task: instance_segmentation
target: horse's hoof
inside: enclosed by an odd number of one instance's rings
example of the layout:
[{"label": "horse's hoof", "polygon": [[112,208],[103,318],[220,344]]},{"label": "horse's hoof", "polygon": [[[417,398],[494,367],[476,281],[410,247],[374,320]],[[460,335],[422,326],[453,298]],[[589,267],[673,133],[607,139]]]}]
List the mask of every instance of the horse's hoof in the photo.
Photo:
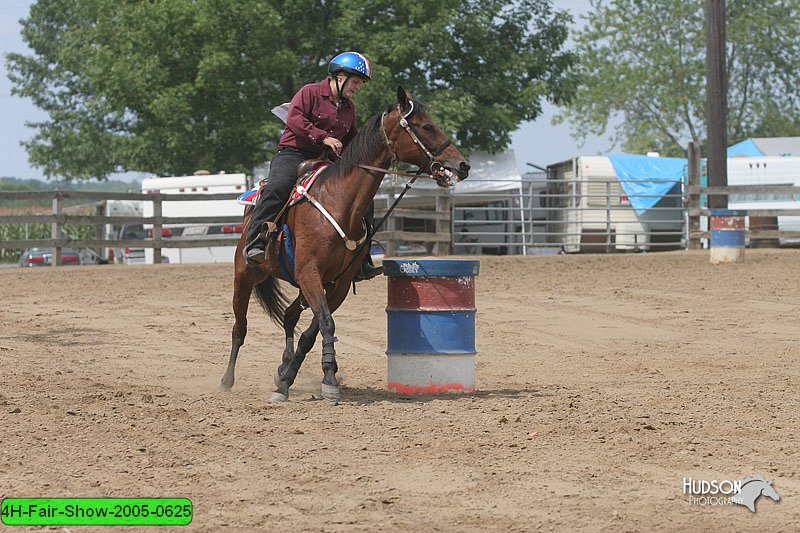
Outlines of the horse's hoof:
[{"label": "horse's hoof", "polygon": [[228,392],[232,389],[232,384],[230,385],[227,384],[223,382],[224,383],[220,383],[219,388],[221,391]]},{"label": "horse's hoof", "polygon": [[332,401],[341,401],[341,392],[339,386],[333,386],[322,383],[321,386],[321,396],[325,399]]},{"label": "horse's hoof", "polygon": [[283,403],[288,401],[288,395],[277,392],[273,392],[270,401],[274,403]]}]

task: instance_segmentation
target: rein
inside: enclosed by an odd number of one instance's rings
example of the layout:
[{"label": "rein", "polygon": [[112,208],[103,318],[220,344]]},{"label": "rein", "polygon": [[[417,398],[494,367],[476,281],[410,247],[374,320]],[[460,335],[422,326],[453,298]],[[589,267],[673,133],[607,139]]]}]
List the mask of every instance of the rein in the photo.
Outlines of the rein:
[{"label": "rein", "polygon": [[358,166],[363,169],[371,171],[375,171],[387,174],[417,178],[421,177],[429,179],[436,179],[435,177],[425,174],[420,171],[414,173],[395,170],[386,169],[369,165],[359,164]]}]

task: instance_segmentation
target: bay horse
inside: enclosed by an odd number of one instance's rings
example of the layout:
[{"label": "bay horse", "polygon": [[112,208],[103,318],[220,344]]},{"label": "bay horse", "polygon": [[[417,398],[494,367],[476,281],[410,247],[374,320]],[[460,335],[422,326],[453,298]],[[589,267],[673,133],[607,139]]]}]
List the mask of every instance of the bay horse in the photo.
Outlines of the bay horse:
[{"label": "bay horse", "polygon": [[[289,391],[306,356],[315,343],[318,333],[322,332],[322,398],[338,401],[341,395],[337,374],[335,326],[332,315],[343,302],[366,254],[370,252],[370,242],[360,242],[368,235],[363,218],[391,164],[396,160],[417,166],[436,180],[438,185],[445,187],[467,178],[470,167],[465,158],[433,121],[419,102],[415,102],[403,88],[398,87],[396,103],[367,121],[336,162],[319,172],[309,196],[315,201],[302,201],[287,210],[285,221],[294,255],[294,273],[289,272],[276,253],[277,241],[272,239],[266,249],[267,260],[259,265],[248,265],[243,253],[251,207],[245,209],[242,236],[237,246],[234,262],[233,325],[231,350],[228,365],[221,382],[221,389],[230,390],[233,385],[236,360],[247,333],[247,312],[252,290],[263,309],[285,331],[285,348],[275,376],[276,389],[271,401],[287,401]],[[295,349],[294,334],[302,311],[309,306],[313,313],[312,324],[301,334]],[[276,280],[290,281],[291,276],[299,287],[300,294],[291,302]],[[321,204],[342,231],[338,232],[315,203]]]}]

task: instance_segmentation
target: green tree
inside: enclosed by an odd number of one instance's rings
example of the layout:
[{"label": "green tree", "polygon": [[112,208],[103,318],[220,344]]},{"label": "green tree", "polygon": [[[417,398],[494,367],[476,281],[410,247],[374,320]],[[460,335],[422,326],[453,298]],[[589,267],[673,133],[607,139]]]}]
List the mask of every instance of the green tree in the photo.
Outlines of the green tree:
[{"label": "green tree", "polygon": [[[610,123],[615,123],[613,139],[627,151],[640,152],[655,150],[667,155],[684,155],[689,140],[704,145],[706,133],[705,106],[705,35],[704,0],[610,0],[592,0],[592,10],[585,18],[586,25],[575,37],[577,51],[581,58],[577,95],[557,120],[569,119],[578,138],[591,134],[604,135]],[[795,117],[800,109],[800,46],[800,0],[728,0],[726,8],[727,69],[729,82],[728,99],[728,136],[731,141],[741,140],[761,130],[777,134],[792,134],[773,120],[777,117]]]},{"label": "green tree", "polygon": [[199,168],[247,171],[265,160],[283,125],[268,110],[287,100],[304,84],[324,78],[326,63],[334,53],[349,49],[364,51],[374,63],[374,81],[357,95],[361,121],[390,103],[398,83],[429,104],[437,117],[463,147],[496,151],[505,147],[521,121],[537,118],[544,100],[565,104],[575,90],[572,69],[577,57],[563,48],[570,16],[552,8],[550,0],[132,0],[38,0],[23,23],[23,36],[34,55],[9,54],[7,60],[15,94],[30,97],[50,118],[34,125],[38,133],[26,144],[32,163],[47,175],[73,179],[103,178],[115,171],[135,170],[165,175],[189,173]]}]

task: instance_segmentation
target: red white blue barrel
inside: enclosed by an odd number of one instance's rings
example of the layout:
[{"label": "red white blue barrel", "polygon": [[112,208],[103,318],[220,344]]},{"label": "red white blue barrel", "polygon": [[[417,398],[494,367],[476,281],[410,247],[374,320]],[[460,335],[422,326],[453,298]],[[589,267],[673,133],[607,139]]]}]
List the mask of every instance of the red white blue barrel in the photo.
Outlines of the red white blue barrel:
[{"label": "red white blue barrel", "polygon": [[709,214],[709,233],[710,263],[715,264],[736,262],[743,260],[745,245],[745,218],[747,214],[747,210],[736,210],[712,208]]},{"label": "red white blue barrel", "polygon": [[388,304],[386,309],[388,324],[387,354],[388,358],[388,390],[402,394],[426,394],[475,392],[475,277],[479,272],[479,260],[398,259],[382,261],[388,279]]}]

